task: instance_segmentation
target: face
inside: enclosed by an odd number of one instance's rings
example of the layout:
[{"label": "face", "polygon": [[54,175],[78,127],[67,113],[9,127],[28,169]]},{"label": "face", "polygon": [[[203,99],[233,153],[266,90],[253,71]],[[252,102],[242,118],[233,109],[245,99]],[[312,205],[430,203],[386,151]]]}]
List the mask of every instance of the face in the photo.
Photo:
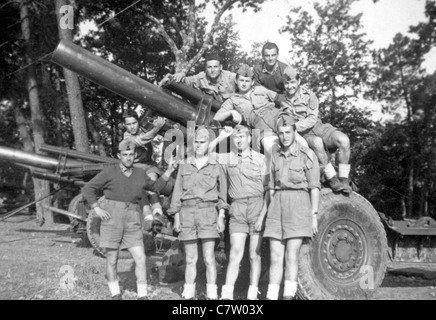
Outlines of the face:
[{"label": "face", "polygon": [[130,118],[125,118],[125,120],[124,120],[127,131],[129,133],[134,135],[137,134],[137,133],[139,129],[139,124],[135,117],[128,117]]},{"label": "face", "polygon": [[273,48],[274,49],[265,49],[263,53],[263,58],[265,62],[268,66],[273,67],[276,63],[278,59],[278,54],[277,49]]},{"label": "face", "polygon": [[285,87],[287,94],[291,96],[295,95],[298,90],[299,89],[301,80],[298,80],[295,78],[285,82]]},{"label": "face", "polygon": [[218,79],[220,75],[222,70],[222,66],[220,62],[215,60],[211,60],[206,62],[206,74],[209,79],[214,80]]},{"label": "face", "polygon": [[125,168],[130,168],[133,166],[134,160],[136,155],[135,150],[129,150],[127,151],[122,151],[118,153],[118,157],[120,160],[123,166],[127,167]]},{"label": "face", "polygon": [[239,91],[239,93],[244,94],[251,90],[252,87],[254,82],[252,79],[253,78],[248,77],[238,76],[237,84]]},{"label": "face", "polygon": [[205,137],[201,137],[197,138],[196,136],[194,143],[194,146],[196,157],[201,157],[207,154],[207,153],[209,146],[209,139]]},{"label": "face", "polygon": [[287,147],[291,146],[295,139],[295,132],[292,126],[279,126],[278,129],[278,135],[281,143],[283,147],[287,148]]},{"label": "face", "polygon": [[250,145],[251,140],[251,136],[246,132],[242,132],[244,133],[238,133],[234,135],[233,136],[233,140],[238,149],[238,152],[242,152],[248,149]]}]

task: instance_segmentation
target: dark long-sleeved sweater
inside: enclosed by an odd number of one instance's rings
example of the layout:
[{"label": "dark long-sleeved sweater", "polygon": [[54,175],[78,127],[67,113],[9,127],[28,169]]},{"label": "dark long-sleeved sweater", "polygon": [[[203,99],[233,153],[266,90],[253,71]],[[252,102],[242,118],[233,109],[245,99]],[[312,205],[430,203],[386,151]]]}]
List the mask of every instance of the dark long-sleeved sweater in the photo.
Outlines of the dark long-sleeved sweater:
[{"label": "dark long-sleeved sweater", "polygon": [[150,179],[144,170],[137,168],[133,168],[132,174],[128,177],[122,172],[119,164],[115,164],[112,166],[107,167],[86,184],[82,191],[82,193],[87,202],[92,206],[97,202],[97,191],[103,190],[106,199],[124,202],[138,203],[142,196],[141,190],[144,188],[151,191],[157,192],[166,187],[168,183],[174,184],[174,179],[170,178],[168,181],[163,174],[156,182]]}]

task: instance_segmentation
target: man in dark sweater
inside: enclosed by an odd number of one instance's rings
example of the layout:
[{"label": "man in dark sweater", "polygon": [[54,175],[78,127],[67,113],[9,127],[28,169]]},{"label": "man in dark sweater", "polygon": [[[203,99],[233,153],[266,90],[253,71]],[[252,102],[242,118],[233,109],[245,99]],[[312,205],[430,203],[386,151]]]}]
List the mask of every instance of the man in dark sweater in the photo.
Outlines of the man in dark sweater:
[{"label": "man in dark sweater", "polygon": [[263,62],[257,65],[253,68],[255,84],[257,85],[261,85],[272,91],[276,92],[280,95],[285,94],[286,90],[285,89],[283,77],[284,70],[289,66],[278,60],[279,50],[278,46],[274,43],[268,42],[262,47],[262,52]]},{"label": "man in dark sweater", "polygon": [[[85,185],[82,191],[84,197],[96,214],[102,219],[100,230],[100,246],[106,249],[107,271],[108,285],[113,299],[121,300],[121,293],[117,278],[117,269],[118,251],[125,248],[129,250],[135,262],[135,272],[137,279],[137,293],[138,299],[147,300],[147,291],[145,255],[138,202],[141,198],[143,188],[157,192],[161,190],[169,184],[173,184],[174,180],[170,177],[176,167],[175,162],[172,158],[167,171],[156,181],[151,180],[144,170],[133,167],[135,156],[135,143],[130,140],[123,140],[119,145],[118,156],[121,162],[107,167]],[[98,202],[97,195],[102,190],[104,194],[104,200]]]}]

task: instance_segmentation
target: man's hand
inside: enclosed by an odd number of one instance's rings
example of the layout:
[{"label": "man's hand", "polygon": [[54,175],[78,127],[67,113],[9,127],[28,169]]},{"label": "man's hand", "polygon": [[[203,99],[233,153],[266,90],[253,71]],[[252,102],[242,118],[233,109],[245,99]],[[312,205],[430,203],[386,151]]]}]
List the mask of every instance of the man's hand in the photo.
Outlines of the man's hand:
[{"label": "man's hand", "polygon": [[232,113],[233,121],[234,123],[239,124],[242,122],[242,115],[238,112],[236,110],[232,110],[231,115]]},{"label": "man's hand", "polygon": [[97,206],[97,207],[94,208],[94,210],[98,217],[103,221],[107,221],[111,219],[111,215],[105,210]]},{"label": "man's hand", "polygon": [[223,130],[220,130],[220,134],[219,135],[220,139],[225,139],[229,137],[233,134],[233,128],[229,126],[224,126]]},{"label": "man's hand", "polygon": [[171,171],[169,172],[170,174],[176,170],[178,166],[178,162],[174,156],[171,156],[171,157],[168,163],[168,167],[167,171]]},{"label": "man's hand", "polygon": [[180,220],[179,213],[176,213],[174,217],[174,219],[173,230],[178,233],[181,232],[181,225]]},{"label": "man's hand", "polygon": [[267,211],[267,209],[262,209],[261,213],[258,218],[255,224],[255,229],[257,232],[261,232],[263,227],[264,222]]},{"label": "man's hand", "polygon": [[316,214],[312,214],[312,226],[313,236],[315,237],[317,235],[318,231],[318,227],[317,216]]},{"label": "man's hand", "polygon": [[165,124],[166,123],[166,119],[162,117],[159,117],[153,121],[153,125],[156,129],[160,130]]},{"label": "man's hand", "polygon": [[183,82],[186,76],[187,75],[183,72],[178,72],[180,73],[175,73],[175,74],[171,76],[171,79],[175,81],[176,82]]},{"label": "man's hand", "polygon": [[217,231],[220,233],[224,232],[225,228],[225,223],[224,218],[225,220],[224,212],[225,211],[221,209],[219,215],[218,214],[217,227]]}]

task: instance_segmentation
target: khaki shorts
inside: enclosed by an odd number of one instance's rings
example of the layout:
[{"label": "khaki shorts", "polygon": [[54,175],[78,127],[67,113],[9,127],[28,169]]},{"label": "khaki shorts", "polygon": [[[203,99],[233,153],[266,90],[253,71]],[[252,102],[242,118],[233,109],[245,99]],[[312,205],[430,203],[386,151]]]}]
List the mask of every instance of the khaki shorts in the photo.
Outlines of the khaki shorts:
[{"label": "khaki shorts", "polygon": [[263,205],[263,195],[258,197],[254,197],[238,200],[233,200],[230,211],[229,230],[230,234],[235,233],[245,233],[250,235],[259,234],[261,233],[255,230],[255,225],[261,212]]},{"label": "khaki shorts", "polygon": [[303,190],[276,190],[269,206],[265,225],[264,238],[270,237],[281,241],[292,238],[312,237],[312,218],[310,194],[309,191]]},{"label": "khaki shorts", "polygon": [[316,136],[321,138],[326,148],[330,149],[335,147],[332,141],[332,136],[334,132],[338,130],[338,129],[330,124],[327,123],[325,124],[319,121],[318,121],[312,129],[302,133],[301,135],[307,140],[312,136]]},{"label": "khaki shorts", "polygon": [[216,203],[210,202],[199,202],[192,205],[187,205],[183,204],[179,214],[181,226],[181,231],[178,238],[182,241],[186,241],[200,239],[219,238],[219,234],[217,228],[217,222],[218,214],[216,206]]},{"label": "khaki shorts", "polygon": [[100,247],[114,249],[127,249],[139,246],[143,247],[143,236],[141,228],[140,210],[138,204],[128,203],[105,199],[100,202],[99,206],[111,215],[111,219],[105,221],[101,220],[100,233]]}]

